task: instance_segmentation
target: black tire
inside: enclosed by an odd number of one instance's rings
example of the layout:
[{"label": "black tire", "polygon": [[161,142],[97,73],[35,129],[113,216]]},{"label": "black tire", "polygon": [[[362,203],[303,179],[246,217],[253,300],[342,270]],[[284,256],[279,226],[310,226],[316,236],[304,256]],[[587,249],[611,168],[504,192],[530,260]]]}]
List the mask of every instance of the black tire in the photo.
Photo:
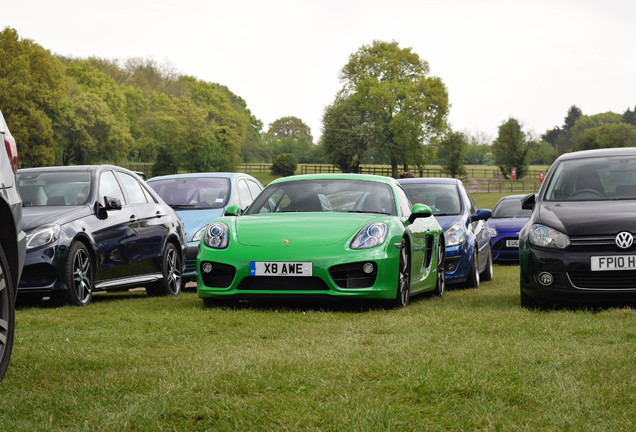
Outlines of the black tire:
[{"label": "black tire", "polygon": [[471,264],[468,276],[466,282],[466,287],[471,288],[479,288],[480,279],[479,268],[477,260],[477,250],[476,245],[473,250],[473,256],[472,254]]},{"label": "black tire", "polygon": [[9,365],[14,340],[15,318],[15,296],[12,277],[10,273],[8,262],[2,245],[0,243],[0,380],[3,378]]},{"label": "black tire", "polygon": [[438,243],[437,271],[437,276],[435,289],[433,292],[433,296],[443,297],[445,292],[446,285],[445,266],[445,247],[442,241],[440,236]]},{"label": "black tire", "polygon": [[164,252],[162,262],[162,272],[163,278],[159,281],[145,288],[149,296],[165,296],[169,295],[176,296],[181,292],[182,278],[182,257],[176,247],[171,243],[167,243]]},{"label": "black tire", "polygon": [[483,281],[491,281],[493,276],[493,265],[492,252],[493,251],[489,250],[488,255],[488,262],[485,269],[484,270],[480,275],[480,280]]},{"label": "black tire", "polygon": [[403,238],[400,248],[398,270],[398,276],[396,292],[396,297],[393,303],[393,307],[399,308],[406,307],[410,301],[410,259],[408,247],[408,243]]},{"label": "black tire", "polygon": [[90,254],[87,247],[80,241],[75,241],[70,247],[66,265],[66,290],[60,299],[71,305],[80,306],[88,305],[92,299],[94,287],[94,269]]}]

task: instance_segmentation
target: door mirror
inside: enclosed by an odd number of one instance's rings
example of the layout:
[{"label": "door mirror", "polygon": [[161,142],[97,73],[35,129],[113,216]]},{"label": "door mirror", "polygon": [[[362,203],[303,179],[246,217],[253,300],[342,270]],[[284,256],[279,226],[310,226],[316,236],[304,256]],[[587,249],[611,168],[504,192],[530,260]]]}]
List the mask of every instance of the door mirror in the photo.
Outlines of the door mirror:
[{"label": "door mirror", "polygon": [[415,220],[419,218],[424,218],[431,217],[433,214],[431,208],[425,204],[417,203],[413,205],[411,212],[408,219],[410,223],[414,223]]},{"label": "door mirror", "polygon": [[536,194],[532,193],[531,193],[522,198],[522,209],[527,210],[533,210],[534,207],[536,202]]},{"label": "door mirror", "polygon": [[240,207],[237,205],[231,205],[227,207],[224,213],[225,216],[240,216],[241,212]]},{"label": "door mirror", "polygon": [[480,220],[486,220],[490,218],[492,214],[491,210],[487,209],[482,209],[480,210],[479,210],[470,217],[471,222],[479,221]]}]

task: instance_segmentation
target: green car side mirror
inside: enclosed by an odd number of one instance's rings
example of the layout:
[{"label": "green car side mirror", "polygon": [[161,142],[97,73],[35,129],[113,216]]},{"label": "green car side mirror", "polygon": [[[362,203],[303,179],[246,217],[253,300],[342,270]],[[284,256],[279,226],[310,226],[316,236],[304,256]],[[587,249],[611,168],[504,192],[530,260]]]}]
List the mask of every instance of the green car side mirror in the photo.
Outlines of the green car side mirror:
[{"label": "green car side mirror", "polygon": [[237,205],[231,205],[227,207],[224,213],[225,216],[240,216],[241,212],[240,207]]},{"label": "green car side mirror", "polygon": [[431,208],[425,204],[417,203],[412,206],[411,213],[408,219],[411,224],[418,218],[425,218],[429,217],[433,215]]}]

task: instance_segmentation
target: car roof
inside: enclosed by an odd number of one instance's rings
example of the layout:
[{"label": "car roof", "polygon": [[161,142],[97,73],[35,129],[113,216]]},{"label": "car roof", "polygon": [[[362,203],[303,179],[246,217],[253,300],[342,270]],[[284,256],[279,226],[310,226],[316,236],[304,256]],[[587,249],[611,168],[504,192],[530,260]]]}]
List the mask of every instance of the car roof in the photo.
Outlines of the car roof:
[{"label": "car roof", "polygon": [[421,178],[409,178],[399,179],[397,183],[404,184],[453,184],[457,185],[462,183],[461,180],[453,178],[435,177],[423,177]]},{"label": "car roof", "polygon": [[632,147],[620,147],[618,148],[612,148],[598,149],[578,151],[574,152],[566,153],[560,156],[556,161],[566,160],[595,157],[612,156],[632,155],[636,155],[636,148]]},{"label": "car roof", "polygon": [[502,197],[499,201],[515,199],[520,199],[526,196],[528,194],[519,194],[515,195],[510,195]]},{"label": "car roof", "polygon": [[22,168],[17,171],[23,173],[45,171],[88,171],[97,171],[109,169],[114,169],[124,171],[129,173],[134,174],[134,172],[122,167],[108,164],[102,165],[80,165],[58,166],[39,167],[31,168]]},{"label": "car roof", "polygon": [[147,182],[150,182],[158,180],[183,179],[184,178],[225,178],[232,179],[240,176],[253,177],[248,174],[237,172],[205,172],[201,173],[187,173],[158,176],[153,177],[147,180]]},{"label": "car roof", "polygon": [[367,174],[343,173],[324,173],[322,174],[308,174],[283,177],[274,180],[269,184],[292,181],[313,180],[357,180],[378,182],[388,184],[395,184],[395,179],[390,177]]}]

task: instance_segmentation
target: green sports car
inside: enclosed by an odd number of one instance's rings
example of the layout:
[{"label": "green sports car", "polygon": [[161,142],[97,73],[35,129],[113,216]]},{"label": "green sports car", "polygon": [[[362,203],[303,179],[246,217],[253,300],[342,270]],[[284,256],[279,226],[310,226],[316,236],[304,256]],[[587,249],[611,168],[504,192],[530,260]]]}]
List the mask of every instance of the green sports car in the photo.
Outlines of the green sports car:
[{"label": "green sports car", "polygon": [[242,214],[234,207],[227,208],[225,215],[209,225],[200,244],[197,259],[197,294],[207,305],[221,301],[279,296],[302,297],[318,296],[384,300],[397,307],[407,306],[411,295],[428,292],[442,297],[445,287],[444,256],[444,235],[430,208],[423,204],[411,205],[405,193],[394,179],[380,176],[351,174],[316,174],[280,178],[270,183]]}]

